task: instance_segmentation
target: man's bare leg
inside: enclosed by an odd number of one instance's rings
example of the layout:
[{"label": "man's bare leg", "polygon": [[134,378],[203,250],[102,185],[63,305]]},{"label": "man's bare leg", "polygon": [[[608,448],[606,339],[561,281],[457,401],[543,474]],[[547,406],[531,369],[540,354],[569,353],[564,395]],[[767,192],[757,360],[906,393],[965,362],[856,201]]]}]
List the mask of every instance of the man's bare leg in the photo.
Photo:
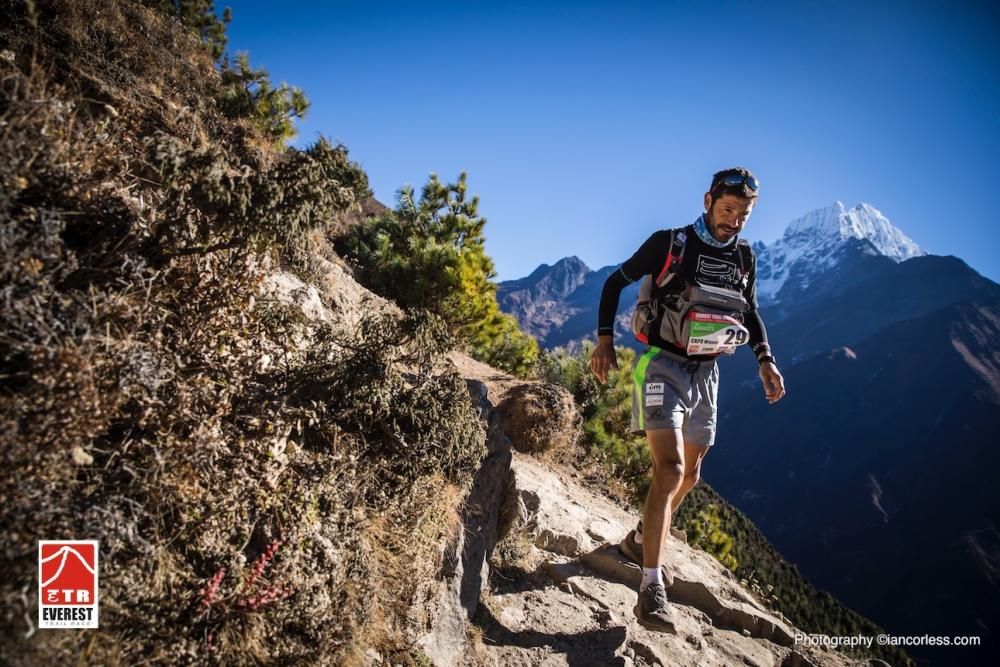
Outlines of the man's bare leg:
[{"label": "man's bare leg", "polygon": [[657,429],[646,431],[653,465],[652,481],[646,500],[644,511],[645,538],[642,545],[644,568],[636,605],[633,610],[640,625],[655,631],[676,633],[676,617],[667,600],[666,585],[660,565],[666,535],[669,530],[671,501],[681,482],[684,470],[682,436],[681,429]]},{"label": "man's bare leg", "polygon": [[646,498],[643,517],[643,564],[645,568],[658,568],[662,560],[662,551],[670,526],[672,501],[681,485],[685,468],[684,463],[684,448],[682,444],[683,437],[680,429],[655,429],[646,431],[652,463],[652,475],[651,484]]},{"label": "man's bare leg", "polygon": [[674,514],[684,498],[693,487],[697,484],[700,479],[700,470],[702,460],[708,452],[710,448],[705,446],[694,445],[684,442],[684,474],[679,488],[672,498],[671,513]]}]

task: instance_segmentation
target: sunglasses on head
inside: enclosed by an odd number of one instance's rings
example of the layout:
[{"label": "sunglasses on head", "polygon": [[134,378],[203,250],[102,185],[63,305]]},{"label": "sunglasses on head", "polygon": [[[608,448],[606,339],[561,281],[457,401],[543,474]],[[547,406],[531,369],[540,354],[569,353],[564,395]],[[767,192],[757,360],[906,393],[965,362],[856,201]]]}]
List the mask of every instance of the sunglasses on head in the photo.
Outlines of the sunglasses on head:
[{"label": "sunglasses on head", "polygon": [[713,187],[712,190],[724,185],[725,186],[735,187],[745,184],[752,192],[757,192],[759,188],[758,180],[753,176],[736,173],[725,176],[719,179]]}]

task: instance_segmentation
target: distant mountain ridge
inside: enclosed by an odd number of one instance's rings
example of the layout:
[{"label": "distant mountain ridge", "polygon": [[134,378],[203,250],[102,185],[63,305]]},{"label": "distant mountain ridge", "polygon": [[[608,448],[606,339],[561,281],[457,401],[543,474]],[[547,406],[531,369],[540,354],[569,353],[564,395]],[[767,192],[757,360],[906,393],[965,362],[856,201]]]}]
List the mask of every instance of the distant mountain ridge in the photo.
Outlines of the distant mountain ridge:
[{"label": "distant mountain ridge", "polygon": [[535,326],[526,331],[543,340],[550,330],[560,327],[578,311],[566,301],[592,272],[579,258],[574,256],[559,260],[552,266],[543,263],[527,277],[501,283],[498,292],[498,299],[503,310],[515,316],[519,322],[534,322]]},{"label": "distant mountain ridge", "polygon": [[[829,206],[816,209],[790,223],[781,238],[770,244],[755,242],[753,247],[758,259],[758,297],[762,307],[772,306],[784,300],[797,300],[848,258],[877,257],[885,264],[896,263],[928,254],[872,205],[864,202],[849,210],[838,200]],[[593,271],[576,256],[560,260],[551,266],[543,264],[525,278],[498,283],[498,300],[502,309],[516,317],[524,330],[535,336],[544,348],[566,346],[576,350],[586,338],[592,340],[596,334],[598,304],[604,280],[619,264],[615,264]],[[638,283],[633,283],[622,292],[615,324],[616,343],[639,347],[630,334],[629,321],[638,290]]]}]

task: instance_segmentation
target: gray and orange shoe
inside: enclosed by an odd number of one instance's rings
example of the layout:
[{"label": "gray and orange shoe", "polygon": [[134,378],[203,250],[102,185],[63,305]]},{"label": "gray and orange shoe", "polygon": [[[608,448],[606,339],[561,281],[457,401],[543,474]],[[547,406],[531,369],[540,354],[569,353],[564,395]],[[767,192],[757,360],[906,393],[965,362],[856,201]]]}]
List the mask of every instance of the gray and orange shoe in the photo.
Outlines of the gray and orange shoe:
[{"label": "gray and orange shoe", "polygon": [[[631,561],[641,566],[643,558],[643,551],[642,544],[636,541],[636,533],[641,535],[642,529],[642,520],[640,519],[635,529],[631,530],[619,544],[619,549],[622,554]],[[687,543],[687,536],[685,531],[675,528],[671,525],[670,533],[674,538],[682,542]]]},{"label": "gray and orange shoe", "polygon": [[619,544],[619,551],[629,560],[641,566],[643,561],[643,545],[635,541],[635,537],[637,530],[633,528]]},{"label": "gray and orange shoe", "polygon": [[663,585],[654,582],[638,593],[638,601],[633,610],[639,624],[647,629],[667,633],[676,633],[676,616],[667,599],[666,591]]}]

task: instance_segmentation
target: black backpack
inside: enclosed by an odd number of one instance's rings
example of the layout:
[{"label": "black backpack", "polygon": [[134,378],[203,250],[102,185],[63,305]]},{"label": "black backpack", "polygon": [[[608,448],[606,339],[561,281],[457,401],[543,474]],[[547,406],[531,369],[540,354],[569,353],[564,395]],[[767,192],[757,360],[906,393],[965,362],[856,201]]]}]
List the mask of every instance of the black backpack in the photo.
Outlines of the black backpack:
[{"label": "black backpack", "polygon": [[[649,330],[659,330],[665,307],[662,300],[670,293],[676,294],[683,291],[683,287],[679,290],[666,290],[667,286],[675,276],[681,274],[682,263],[686,247],[687,233],[682,229],[671,231],[670,249],[664,264],[655,277],[651,274],[644,275],[638,294],[636,308],[632,318],[632,331],[637,340],[644,344],[649,344]],[[741,283],[744,287],[748,278],[747,265],[752,265],[753,261],[752,252],[747,242],[741,238],[737,243],[738,257]],[[681,275],[682,281],[689,282]]]}]

